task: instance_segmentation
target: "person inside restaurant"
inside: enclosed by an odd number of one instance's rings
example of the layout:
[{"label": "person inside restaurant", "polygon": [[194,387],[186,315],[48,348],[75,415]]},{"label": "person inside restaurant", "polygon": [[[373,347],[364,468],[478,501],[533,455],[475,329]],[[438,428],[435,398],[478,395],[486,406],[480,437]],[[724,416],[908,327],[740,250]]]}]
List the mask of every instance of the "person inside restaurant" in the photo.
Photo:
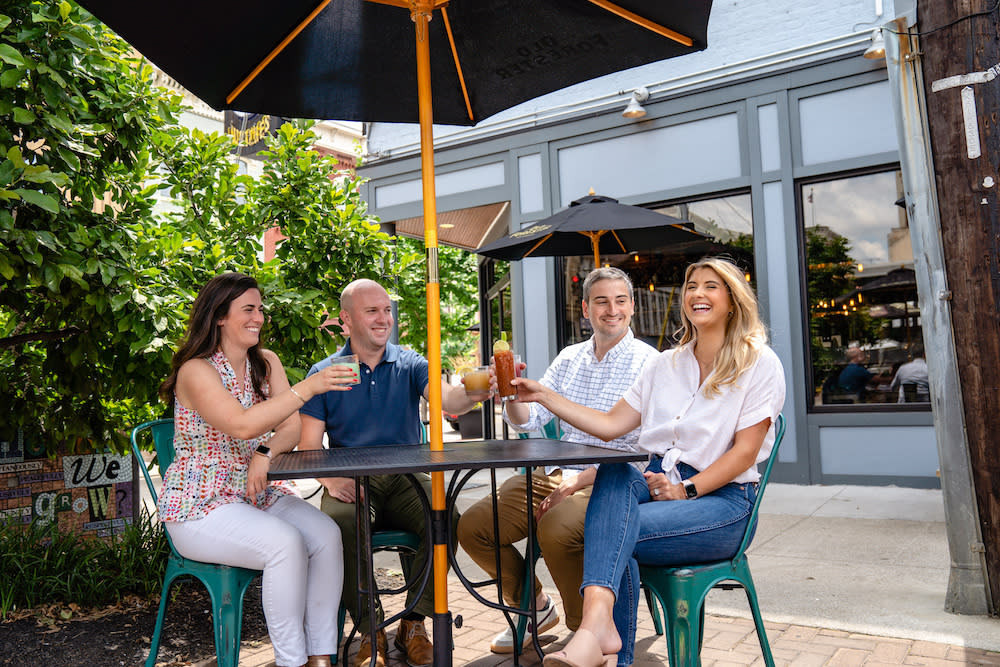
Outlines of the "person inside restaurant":
[{"label": "person inside restaurant", "polygon": [[925,402],[930,401],[929,392],[929,381],[927,363],[924,357],[924,346],[920,343],[915,343],[909,351],[910,361],[900,366],[896,372],[890,385],[890,391],[898,391],[898,403]]}]

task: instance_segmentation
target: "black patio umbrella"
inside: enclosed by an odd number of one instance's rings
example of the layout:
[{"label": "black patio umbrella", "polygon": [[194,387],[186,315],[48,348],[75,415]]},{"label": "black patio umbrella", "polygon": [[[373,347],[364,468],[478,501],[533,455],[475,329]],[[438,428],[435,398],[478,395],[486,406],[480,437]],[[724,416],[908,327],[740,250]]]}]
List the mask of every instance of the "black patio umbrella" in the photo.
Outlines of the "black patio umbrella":
[{"label": "black patio umbrella", "polygon": [[[440,377],[440,314],[432,123],[471,125],[499,111],[566,86],[625,69],[706,49],[707,26],[712,0],[544,0],[283,0],[152,0],[139,5],[133,0],[78,0],[88,9],[180,84],[213,107],[297,118],[419,123],[427,269],[428,377]],[[435,541],[435,645],[445,652],[447,544]],[[444,510],[444,473],[433,473],[433,509]],[[429,387],[430,414],[441,413],[441,388],[432,382]],[[444,449],[441,423],[431,420],[430,448]],[[451,665],[450,655],[435,653],[435,665]]]},{"label": "black patio umbrella", "polygon": [[605,0],[306,0],[173,0],[144,2],[140,12],[134,0],[80,0],[83,5],[188,90],[215,109],[229,109],[287,117],[412,123],[418,120],[418,91],[415,31],[411,11],[428,18],[429,73],[433,82],[433,122],[469,126],[502,110],[551,91],[617,71],[705,49],[711,0],[619,0],[617,5]]},{"label": "black patio umbrella", "polygon": [[712,241],[712,237],[695,230],[693,223],[641,207],[622,204],[615,198],[597,195],[589,195],[572,202],[568,208],[478,249],[477,254],[501,260],[518,260],[528,256],[567,256],[593,254],[595,267],[600,266],[600,254],[624,254],[635,251],[644,251],[668,245],[701,244]]}]

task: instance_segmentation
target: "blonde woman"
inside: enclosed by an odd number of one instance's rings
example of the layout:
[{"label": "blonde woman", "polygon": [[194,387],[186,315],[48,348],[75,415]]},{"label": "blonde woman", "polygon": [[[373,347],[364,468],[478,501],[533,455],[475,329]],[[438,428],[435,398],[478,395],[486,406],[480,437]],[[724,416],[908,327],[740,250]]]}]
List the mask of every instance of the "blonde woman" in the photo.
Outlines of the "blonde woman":
[{"label": "blonde woman", "polygon": [[607,441],[642,426],[637,448],[652,455],[644,473],[627,464],[602,465],[597,474],[585,522],[583,596],[583,617],[579,629],[564,650],[545,657],[545,667],[608,667],[632,664],[639,592],[638,563],[663,566],[718,560],[733,556],[742,538],[756,494],[757,463],[767,459],[774,442],[774,422],[784,403],[785,383],[782,365],[769,347],[755,297],[739,268],[723,258],[707,258],[687,267],[682,295],[682,336],[678,346],[649,361],[633,385],[607,414],[575,404],[534,381],[517,378],[519,400],[537,401],[566,422]]}]

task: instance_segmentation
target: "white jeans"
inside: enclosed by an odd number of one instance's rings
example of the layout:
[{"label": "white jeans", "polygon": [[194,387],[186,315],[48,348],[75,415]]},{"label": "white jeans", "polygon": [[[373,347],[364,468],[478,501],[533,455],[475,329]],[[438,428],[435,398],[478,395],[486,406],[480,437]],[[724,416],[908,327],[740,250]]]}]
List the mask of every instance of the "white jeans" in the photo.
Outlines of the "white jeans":
[{"label": "white jeans", "polygon": [[262,570],[262,604],[277,666],[297,667],[306,663],[308,656],[334,654],[337,650],[337,619],[343,585],[343,550],[340,530],[336,523],[321,511],[298,497],[284,496],[264,511],[244,503],[232,503],[215,509],[202,519],[164,524],[178,552],[185,557],[201,561]]}]

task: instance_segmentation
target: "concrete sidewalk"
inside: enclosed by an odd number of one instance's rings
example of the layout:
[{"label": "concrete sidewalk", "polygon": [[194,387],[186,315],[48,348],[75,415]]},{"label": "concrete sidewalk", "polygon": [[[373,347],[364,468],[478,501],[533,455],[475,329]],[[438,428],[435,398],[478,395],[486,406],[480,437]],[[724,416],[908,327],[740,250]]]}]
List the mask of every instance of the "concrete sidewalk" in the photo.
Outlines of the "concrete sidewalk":
[{"label": "concrete sidewalk", "polygon": [[[749,554],[772,651],[778,665],[926,665],[1000,665],[1000,619],[950,614],[942,609],[948,579],[949,559],[941,492],[887,487],[771,485],[764,499],[760,525]],[[714,591],[709,595],[702,663],[707,667],[764,664],[744,593],[738,591]],[[511,658],[488,653],[489,640],[506,627],[502,615],[475,602],[452,574],[448,602],[453,615],[462,614],[464,627],[455,629],[454,664],[482,667],[514,664]],[[643,602],[637,636],[637,666],[667,664],[665,640],[654,633],[651,618]],[[243,646],[240,664],[245,667],[262,667],[274,658],[270,646]],[[470,481],[459,502],[462,509],[489,491],[488,473],[480,473]],[[570,632],[561,624],[542,637],[548,652],[567,642]],[[479,570],[460,553],[463,570],[472,579],[483,578]],[[398,563],[392,555],[380,554],[378,566],[398,570]],[[559,597],[544,569],[540,576],[549,594]],[[397,651],[390,650],[390,666],[405,666]],[[520,664],[538,665],[539,659],[531,651]],[[389,599],[387,612],[400,608],[401,600]],[[314,483],[302,482],[304,492]],[[512,472],[501,471],[501,479]]]}]

